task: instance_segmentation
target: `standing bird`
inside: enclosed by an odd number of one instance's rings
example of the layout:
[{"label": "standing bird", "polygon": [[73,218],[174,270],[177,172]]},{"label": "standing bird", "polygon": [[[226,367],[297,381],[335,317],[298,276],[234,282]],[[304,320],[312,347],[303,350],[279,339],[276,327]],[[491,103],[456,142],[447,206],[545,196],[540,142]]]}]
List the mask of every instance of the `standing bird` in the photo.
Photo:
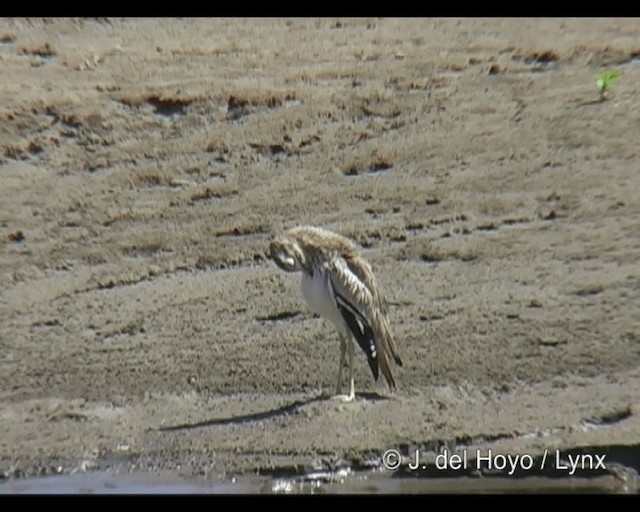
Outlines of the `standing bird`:
[{"label": "standing bird", "polygon": [[[389,364],[389,358],[393,358],[397,365],[402,366],[387,316],[386,300],[378,286],[370,265],[359,254],[356,246],[351,240],[328,230],[310,226],[301,226],[289,230],[270,242],[270,255],[278,267],[287,272],[302,271],[301,285],[303,296],[313,311],[331,322],[338,331],[341,351],[335,397],[349,403],[355,399],[354,380],[354,343],[349,342],[349,338],[353,339],[363,351],[376,382],[381,371],[389,387],[394,390],[397,386]],[[348,395],[341,395],[342,372],[347,348],[349,352],[349,373],[350,389]]]}]

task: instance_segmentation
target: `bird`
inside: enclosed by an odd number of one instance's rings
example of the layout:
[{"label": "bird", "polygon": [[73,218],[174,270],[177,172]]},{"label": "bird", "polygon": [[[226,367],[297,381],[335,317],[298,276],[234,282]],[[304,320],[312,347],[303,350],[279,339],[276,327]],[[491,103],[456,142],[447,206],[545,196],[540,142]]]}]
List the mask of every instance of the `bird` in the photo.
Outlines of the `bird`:
[{"label": "bird", "polygon": [[[376,382],[381,371],[391,391],[398,388],[389,362],[392,358],[399,367],[403,365],[390,324],[386,299],[376,280],[371,265],[361,256],[355,243],[347,237],[320,227],[305,225],[295,227],[273,237],[269,245],[269,255],[278,267],[287,272],[302,272],[301,291],[311,310],[330,322],[337,329],[340,345],[340,357],[335,398],[345,402],[355,401],[354,370],[354,349],[357,344],[366,357],[369,367]],[[349,355],[349,393],[342,395],[342,376],[347,350]]]}]

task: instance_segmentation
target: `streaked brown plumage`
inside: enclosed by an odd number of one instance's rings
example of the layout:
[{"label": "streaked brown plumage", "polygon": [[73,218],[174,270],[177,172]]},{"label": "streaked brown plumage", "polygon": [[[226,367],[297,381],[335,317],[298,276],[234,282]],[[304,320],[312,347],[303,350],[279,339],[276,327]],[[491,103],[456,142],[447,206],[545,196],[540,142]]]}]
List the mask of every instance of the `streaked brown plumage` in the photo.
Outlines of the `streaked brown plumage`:
[{"label": "streaked brown plumage", "polygon": [[395,389],[396,383],[389,362],[391,357],[398,365],[402,365],[389,322],[387,305],[369,263],[361,257],[355,244],[349,239],[331,231],[311,226],[301,226],[289,230],[273,239],[270,244],[270,254],[275,263],[282,269],[289,272],[302,271],[302,292],[312,310],[333,323],[339,334],[341,345],[341,356],[336,394],[340,393],[342,371],[346,349],[349,349],[350,394],[342,397],[346,402],[354,399],[353,367],[353,343],[348,342],[349,337],[358,344],[367,357],[373,376],[377,381],[379,369],[390,388]]}]

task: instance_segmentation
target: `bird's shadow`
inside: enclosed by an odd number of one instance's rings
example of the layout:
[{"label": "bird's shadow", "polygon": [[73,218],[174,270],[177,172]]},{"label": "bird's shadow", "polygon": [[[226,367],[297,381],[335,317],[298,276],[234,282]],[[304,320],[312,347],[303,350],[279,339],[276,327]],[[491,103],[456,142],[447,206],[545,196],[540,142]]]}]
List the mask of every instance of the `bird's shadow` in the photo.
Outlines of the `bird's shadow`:
[{"label": "bird's shadow", "polygon": [[[190,430],[204,427],[228,425],[237,425],[251,422],[268,420],[296,412],[303,407],[315,402],[332,402],[331,396],[325,393],[322,393],[313,397],[297,400],[277,408],[264,411],[220,418],[216,418],[195,423],[187,423],[157,428],[157,431],[166,432],[185,430]],[[388,400],[388,397],[374,392],[363,392],[357,394],[354,404],[358,404],[358,399],[369,401],[373,401]]]}]

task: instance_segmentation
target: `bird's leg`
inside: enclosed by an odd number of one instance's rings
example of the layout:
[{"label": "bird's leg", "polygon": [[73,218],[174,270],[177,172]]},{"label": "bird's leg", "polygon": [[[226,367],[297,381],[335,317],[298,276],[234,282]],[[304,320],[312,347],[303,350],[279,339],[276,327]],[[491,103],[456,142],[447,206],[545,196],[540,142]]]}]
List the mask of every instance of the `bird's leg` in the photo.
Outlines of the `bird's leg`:
[{"label": "bird's leg", "polygon": [[348,347],[349,353],[349,360],[348,364],[349,368],[349,394],[347,395],[337,393],[333,398],[346,403],[349,402],[353,402],[355,398],[354,383],[354,344],[348,339],[340,338],[344,342],[341,346],[342,350],[340,372],[341,373],[344,362],[345,351]]},{"label": "bird's leg", "polygon": [[346,402],[350,402],[354,401],[355,397],[354,376],[354,343],[349,343],[349,382],[350,388],[349,394],[344,401]]},{"label": "bird's leg", "polygon": [[338,396],[340,395],[342,386],[341,387],[342,379],[342,373],[345,361],[345,357],[347,348],[347,341],[343,335],[339,333],[340,347],[340,360],[335,394]]}]

